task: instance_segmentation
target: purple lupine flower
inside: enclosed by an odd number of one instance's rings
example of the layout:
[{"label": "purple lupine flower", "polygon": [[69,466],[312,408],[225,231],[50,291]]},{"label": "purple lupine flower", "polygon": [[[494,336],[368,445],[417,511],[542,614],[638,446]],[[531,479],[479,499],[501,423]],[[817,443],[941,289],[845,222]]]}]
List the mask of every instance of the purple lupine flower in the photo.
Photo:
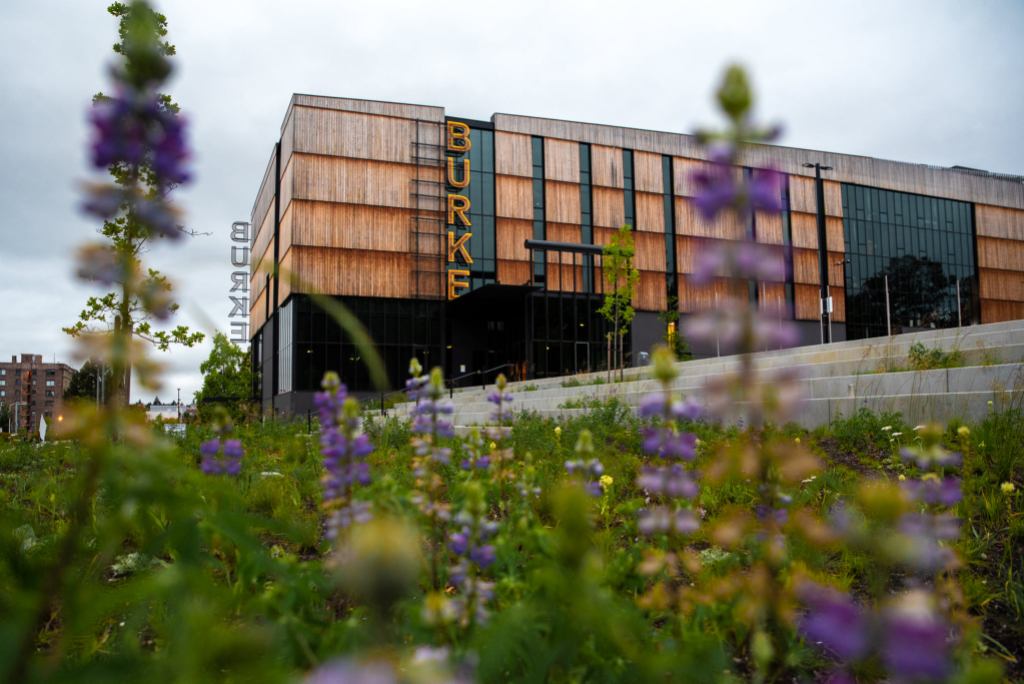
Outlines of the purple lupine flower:
[{"label": "purple lupine flower", "polygon": [[702,408],[693,400],[679,401],[670,390],[677,373],[671,351],[663,347],[655,350],[653,360],[654,376],[662,385],[661,389],[648,395],[641,400],[639,415],[654,422],[642,428],[642,448],[646,454],[677,461],[668,465],[643,465],[636,483],[655,501],[654,505],[638,512],[638,527],[641,534],[671,533],[688,534],[696,530],[699,525],[697,517],[686,502],[695,498],[699,490],[695,477],[678,461],[692,461],[696,455],[697,438],[694,433],[678,431],[678,420],[695,420],[703,413]]},{"label": "purple lupine flower", "polygon": [[497,523],[486,519],[486,506],[482,487],[477,483],[471,483],[467,489],[466,508],[455,516],[454,521],[460,528],[449,536],[449,549],[458,559],[449,570],[449,580],[461,594],[453,603],[465,624],[473,621],[482,622],[487,618],[486,604],[493,597],[493,585],[482,579],[481,574],[495,562],[497,549],[490,541],[497,533],[499,528]]},{"label": "purple lupine flower", "polygon": [[376,662],[360,663],[348,658],[340,658],[323,663],[305,677],[304,684],[398,684],[399,678],[392,665],[386,662]]},{"label": "purple lupine flower", "polygon": [[200,447],[200,453],[202,457],[200,468],[206,475],[226,475],[237,476],[240,472],[244,451],[240,440],[232,439],[223,441],[218,436],[202,443]]},{"label": "purple lupine flower", "polygon": [[675,432],[671,428],[657,427],[644,427],[642,431],[642,438],[643,450],[647,453],[664,458],[673,458],[687,460],[692,460],[696,453],[696,435],[688,432]]},{"label": "purple lupine flower", "polygon": [[770,169],[754,169],[747,190],[747,200],[752,211],[762,211],[777,213],[783,209],[782,200],[782,189],[785,182],[785,176],[776,170]]},{"label": "purple lupine flower", "polygon": [[884,613],[882,623],[883,636],[881,644],[882,661],[890,674],[900,681],[930,680],[937,681],[944,680],[949,676],[952,664],[950,650],[949,626],[943,621],[936,611],[933,598],[923,590],[914,590],[898,598]]},{"label": "purple lupine flower", "polygon": [[957,477],[940,478],[923,478],[919,480],[907,480],[900,483],[902,489],[911,499],[926,504],[932,505],[953,506],[961,500],[962,496],[960,481]]},{"label": "purple lupine flower", "polygon": [[932,470],[945,467],[959,467],[963,461],[960,453],[948,451],[937,445],[929,448],[919,447],[905,447],[900,450],[901,458],[923,470]]},{"label": "purple lupine flower", "polygon": [[569,476],[579,476],[586,492],[592,496],[599,497],[604,493],[599,480],[604,471],[604,465],[596,458],[584,458],[594,453],[592,434],[585,429],[580,432],[575,449],[576,455],[583,457],[573,460],[567,460],[564,465]]},{"label": "purple lupine flower", "polygon": [[662,533],[691,534],[699,528],[699,522],[693,510],[686,508],[672,508],[667,506],[657,505],[642,509],[638,513],[638,529],[640,533],[646,536]]},{"label": "purple lupine flower", "polygon": [[364,522],[371,518],[368,503],[355,501],[352,495],[356,484],[366,486],[371,480],[369,465],[363,460],[374,450],[366,434],[359,432],[359,411],[358,402],[347,394],[347,390],[335,373],[327,372],[322,382],[323,391],[314,395],[314,403],[319,413],[321,454],[325,473],[322,479],[323,489],[323,507],[327,511],[326,534],[328,539],[335,540],[341,531],[355,523]]},{"label": "purple lupine flower", "polygon": [[737,201],[740,191],[736,183],[735,172],[731,165],[734,155],[732,148],[719,148],[711,152],[709,161],[702,165],[700,169],[692,174],[692,180],[696,187],[695,205],[705,220],[713,221],[719,212],[731,206]]},{"label": "purple lupine flower", "polygon": [[406,382],[405,389],[409,400],[418,402],[425,394],[429,380],[428,376],[422,374],[422,365],[415,357],[410,360],[409,369],[410,378]]},{"label": "purple lupine flower", "polygon": [[122,86],[114,97],[101,98],[94,104],[89,117],[93,128],[94,136],[91,148],[91,161],[94,167],[101,169],[120,164],[135,167],[148,165],[152,170],[160,186],[185,183],[191,178],[186,163],[190,157],[185,140],[185,123],[183,117],[167,108],[160,100],[159,94],[151,90],[137,90]]},{"label": "purple lupine flower", "polygon": [[842,661],[848,663],[858,660],[866,656],[869,650],[871,637],[869,620],[863,609],[856,605],[851,597],[836,590],[807,582],[800,589],[801,598],[807,607],[807,611],[799,621],[798,629],[807,641],[819,644]]}]

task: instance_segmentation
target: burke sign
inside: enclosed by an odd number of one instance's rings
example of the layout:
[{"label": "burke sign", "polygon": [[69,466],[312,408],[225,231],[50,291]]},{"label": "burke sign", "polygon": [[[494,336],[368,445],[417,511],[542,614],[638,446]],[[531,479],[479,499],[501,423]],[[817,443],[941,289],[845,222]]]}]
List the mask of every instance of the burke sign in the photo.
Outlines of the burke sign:
[{"label": "burke sign", "polygon": [[[231,274],[231,287],[229,293],[229,300],[232,306],[229,314],[231,334],[230,342],[243,344],[249,342],[248,319],[249,313],[248,300],[249,284],[250,242],[250,224],[246,222],[233,222],[231,230],[231,239],[233,243],[231,250],[231,262],[233,267],[246,270],[234,270]],[[244,320],[235,320],[240,318]]]},{"label": "burke sign", "polygon": [[[449,191],[447,195],[447,296],[450,301],[460,295],[460,291],[468,290],[470,285],[467,279],[470,275],[470,271],[467,267],[473,264],[473,260],[467,248],[473,233],[468,231],[472,226],[468,213],[472,207],[469,198],[451,190],[467,190],[471,180],[470,158],[466,155],[471,149],[470,129],[467,124],[457,121],[448,121],[446,138],[447,164],[446,180]],[[457,172],[457,167],[461,167],[461,173]]]}]

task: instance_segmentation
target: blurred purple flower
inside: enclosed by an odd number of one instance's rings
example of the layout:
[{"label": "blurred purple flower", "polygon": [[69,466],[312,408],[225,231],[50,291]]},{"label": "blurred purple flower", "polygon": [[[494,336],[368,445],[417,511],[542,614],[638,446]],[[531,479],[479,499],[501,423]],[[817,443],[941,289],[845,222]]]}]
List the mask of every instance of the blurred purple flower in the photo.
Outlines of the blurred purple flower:
[{"label": "blurred purple flower", "polygon": [[962,497],[960,479],[953,477],[939,478],[925,478],[918,480],[907,480],[900,483],[901,487],[911,499],[927,504],[935,505],[952,506],[959,502]]},{"label": "blurred purple flower", "polygon": [[240,440],[232,439],[222,441],[218,436],[200,444],[200,452],[202,458],[200,468],[206,475],[226,475],[237,476],[240,472],[244,451]]},{"label": "blurred purple flower", "polygon": [[155,91],[140,91],[122,87],[114,97],[103,97],[94,104],[89,116],[94,135],[91,150],[91,161],[94,167],[101,169],[120,164],[136,167],[150,166],[160,187],[187,182],[191,177],[186,165],[189,155],[185,137],[185,123],[183,117],[167,108]]},{"label": "blurred purple flower", "polygon": [[696,188],[695,204],[702,217],[708,221],[713,221],[720,211],[735,204],[740,192],[735,180],[735,171],[730,164],[733,155],[731,150],[723,148],[712,151],[709,161],[690,176]]},{"label": "blurred purple flower", "polygon": [[870,643],[870,623],[864,611],[854,603],[851,597],[833,589],[806,582],[800,589],[800,596],[807,608],[806,614],[799,620],[798,629],[806,640],[820,645],[844,662],[856,661],[867,654]]},{"label": "blurred purple flower", "polygon": [[935,609],[933,598],[920,589],[903,595],[892,604],[883,617],[883,636],[881,644],[882,659],[889,673],[902,681],[927,680],[945,680],[951,671],[949,628],[940,617]]}]

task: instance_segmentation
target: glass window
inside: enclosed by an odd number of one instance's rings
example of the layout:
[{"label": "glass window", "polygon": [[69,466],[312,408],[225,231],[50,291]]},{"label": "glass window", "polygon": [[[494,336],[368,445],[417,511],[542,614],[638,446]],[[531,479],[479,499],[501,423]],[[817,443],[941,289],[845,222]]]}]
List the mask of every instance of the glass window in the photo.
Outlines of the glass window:
[{"label": "glass window", "polygon": [[[957,322],[956,282],[977,277],[972,246],[974,230],[970,203],[843,184],[844,230],[848,252],[850,280],[846,284],[847,335],[850,339],[886,335],[885,302],[887,280],[893,333],[917,329],[955,326]],[[961,314],[966,322],[971,320],[977,308],[973,300],[974,293],[961,282]]]}]

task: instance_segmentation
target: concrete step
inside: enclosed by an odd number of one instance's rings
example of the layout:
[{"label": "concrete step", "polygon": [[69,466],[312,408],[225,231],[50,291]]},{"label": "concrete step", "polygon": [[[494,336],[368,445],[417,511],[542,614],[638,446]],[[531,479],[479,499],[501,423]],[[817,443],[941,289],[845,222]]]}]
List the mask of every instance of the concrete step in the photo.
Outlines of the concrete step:
[{"label": "concrete step", "polygon": [[[873,406],[907,397],[921,397],[925,406],[936,403],[925,398],[956,394],[969,404],[961,410],[979,411],[972,401],[982,401],[981,407],[987,407],[986,393],[1024,390],[1024,320],[962,328],[926,331],[893,337],[850,341],[757,353],[755,363],[758,373],[768,377],[782,368],[798,368],[806,402],[801,415],[817,425],[851,401],[864,401]],[[625,382],[604,383],[606,372],[510,383],[514,399],[512,411],[530,410],[546,415],[573,415],[586,409],[568,409],[562,407],[590,400],[616,397],[632,407],[659,385],[649,377],[650,368],[628,368]],[[699,397],[700,389],[709,379],[738,368],[739,356],[680,361],[674,389],[681,394]],[[965,367],[915,372],[877,372],[881,369],[907,366],[909,349],[917,342],[946,351],[959,350]],[[494,387],[462,389],[454,393],[456,425],[486,424],[494,408],[485,398]],[[405,402],[389,412],[393,415],[407,416],[414,405]]]},{"label": "concrete step", "polygon": [[[1024,321],[1013,322],[942,331],[929,331],[895,337],[836,343],[824,346],[801,347],[778,351],[761,352],[757,354],[757,365],[762,368],[807,366],[824,363],[848,362],[853,364],[862,363],[857,371],[872,371],[885,364],[906,365],[906,357],[911,346],[918,341],[927,342],[927,346],[940,348],[945,351],[958,350],[967,357],[966,363],[989,364],[1019,360],[1020,348],[1012,349],[1024,344]],[[527,387],[539,391],[562,387],[565,382],[576,382],[586,386],[607,378],[606,372],[584,374],[510,383],[510,391],[518,392]],[[682,361],[678,365],[679,374],[696,373],[714,374],[731,370],[738,362],[737,356]],[[490,389],[462,388],[454,393],[456,398],[468,397],[475,394],[482,399]],[[626,381],[641,379],[650,373],[646,368],[632,368],[625,371]],[[1004,354],[999,351],[1003,348],[1009,348]]]},{"label": "concrete step", "polygon": [[[861,385],[866,383],[872,378],[906,375],[898,372],[880,373],[876,369],[886,367],[886,360],[892,366],[906,363],[906,357],[896,357],[889,359],[873,359],[866,363],[859,361],[848,361],[835,363],[821,362],[796,366],[804,379],[830,379],[847,383],[854,381]],[[555,386],[536,390],[514,393],[515,403],[541,400],[554,399],[560,402],[569,397],[585,396],[598,397],[618,396],[636,392],[646,393],[658,389],[658,383],[650,377],[632,381],[568,387]],[[968,368],[989,368],[1009,364],[1001,363],[987,363],[996,359],[1016,363],[1024,361],[1024,344],[992,350],[962,352],[965,366],[951,370],[962,371]],[[722,367],[721,371],[696,374],[690,369],[675,380],[674,388],[677,392],[686,393],[698,390],[709,380],[726,370],[735,371],[735,363]],[[488,405],[485,392],[457,397],[455,403],[460,406],[479,408]],[[779,371],[778,367],[759,367],[756,371],[763,376],[768,376]]]},{"label": "concrete step", "polygon": [[[1024,389],[874,396],[867,396],[852,398],[818,398],[805,400],[793,422],[807,429],[813,429],[830,423],[843,417],[851,416],[861,409],[866,408],[876,413],[899,412],[906,423],[919,424],[931,422],[947,423],[953,420],[962,420],[968,422],[978,422],[992,411],[1024,406]],[[532,411],[539,416],[562,420],[586,414],[590,408],[545,408]],[[488,424],[490,413],[474,413],[460,416],[456,423],[456,432],[465,433],[471,426]]]}]

